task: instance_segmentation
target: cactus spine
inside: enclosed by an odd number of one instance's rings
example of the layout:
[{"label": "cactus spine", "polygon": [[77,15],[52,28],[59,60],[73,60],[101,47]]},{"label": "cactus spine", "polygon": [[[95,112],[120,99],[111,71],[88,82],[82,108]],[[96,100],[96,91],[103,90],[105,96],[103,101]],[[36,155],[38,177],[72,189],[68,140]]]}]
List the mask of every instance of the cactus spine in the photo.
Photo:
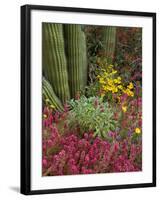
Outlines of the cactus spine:
[{"label": "cactus spine", "polygon": [[75,98],[76,94],[80,91],[83,90],[86,84],[87,80],[86,75],[87,77],[87,72],[86,44],[84,32],[81,29],[81,25],[74,25],[66,24],[68,25],[64,25],[64,35],[66,47],[67,62],[69,78],[69,84],[71,96],[73,98]]},{"label": "cactus spine", "polygon": [[108,26],[109,27],[105,27],[104,30],[103,39],[104,53],[107,58],[107,62],[110,63],[112,63],[115,51],[116,37],[116,27],[112,27]]},{"label": "cactus spine", "polygon": [[64,43],[63,33],[63,29],[62,24],[43,23],[42,28],[43,39],[42,43],[43,59],[43,73],[50,83],[55,93],[60,99],[64,104],[70,97],[68,81],[67,66]]},{"label": "cactus spine", "polygon": [[44,103],[46,100],[48,104],[52,107],[60,111],[63,111],[63,107],[61,102],[58,98],[54,92],[52,87],[48,81],[43,77],[42,82],[42,94]]}]

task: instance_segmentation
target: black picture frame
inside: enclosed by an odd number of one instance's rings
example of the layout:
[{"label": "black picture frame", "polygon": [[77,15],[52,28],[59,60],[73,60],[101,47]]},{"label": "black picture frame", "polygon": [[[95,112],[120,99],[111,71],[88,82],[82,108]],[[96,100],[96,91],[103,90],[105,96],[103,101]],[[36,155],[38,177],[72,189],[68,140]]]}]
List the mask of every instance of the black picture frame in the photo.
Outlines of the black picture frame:
[{"label": "black picture frame", "polygon": [[[102,190],[123,189],[131,188],[150,187],[156,187],[156,13],[130,11],[110,10],[94,9],[84,8],[61,7],[38,5],[25,5],[21,7],[21,181],[20,185],[21,189],[20,188],[21,193],[26,195],[41,194],[58,193],[73,192]],[[153,149],[152,154],[153,158],[152,163],[152,183],[124,184],[126,185],[115,185],[99,186],[89,187],[67,188],[43,190],[31,190],[31,123],[30,119],[31,113],[31,49],[31,11],[34,10],[58,11],[73,12],[94,13],[118,15],[133,16],[151,17],[153,21],[152,33],[153,33],[152,45],[153,49],[153,64],[152,62],[153,72],[152,76],[153,78],[153,90],[152,95],[153,103],[152,107],[153,117],[153,130],[152,134],[153,140]]]}]

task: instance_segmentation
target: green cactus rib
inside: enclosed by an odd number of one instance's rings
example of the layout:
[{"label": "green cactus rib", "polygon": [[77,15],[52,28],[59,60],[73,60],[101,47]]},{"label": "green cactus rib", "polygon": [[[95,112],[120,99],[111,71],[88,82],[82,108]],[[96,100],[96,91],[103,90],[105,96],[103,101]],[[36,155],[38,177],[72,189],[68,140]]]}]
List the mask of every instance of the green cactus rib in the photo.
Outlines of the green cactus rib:
[{"label": "green cactus rib", "polygon": [[67,63],[69,78],[69,84],[71,97],[74,98],[78,92],[83,90],[87,83],[87,59],[86,46],[86,42],[84,33],[81,28],[81,25],[77,25],[73,24],[74,25],[69,24],[65,24],[64,27],[64,34],[66,49]]},{"label": "green cactus rib", "polygon": [[115,51],[116,37],[116,27],[112,27],[108,26],[109,27],[105,27],[104,30],[103,35],[103,39],[104,53],[107,58],[108,63],[109,62],[112,62],[114,55]]},{"label": "green cactus rib", "polygon": [[87,59],[87,50],[86,37],[84,32],[82,32],[82,42],[83,40],[82,47],[82,66],[83,72],[82,73],[83,77],[83,81],[82,85],[83,83],[83,88],[85,88],[87,84],[88,72],[88,67],[87,69],[88,64]]},{"label": "green cactus rib", "polygon": [[47,99],[47,101],[50,105],[51,106],[55,107],[55,109],[57,109],[59,111],[63,111],[63,107],[61,102],[58,98],[54,92],[52,87],[48,81],[43,77],[42,82],[42,93],[44,103]]},{"label": "green cactus rib", "polygon": [[42,25],[42,35],[43,33],[42,40],[42,51],[43,61],[42,59],[43,67],[43,71],[44,75],[46,78],[50,83],[55,93],[60,100],[64,103],[68,100],[70,99],[70,95],[69,88],[68,80],[67,63],[65,54],[65,50],[63,34],[63,29],[62,24],[44,23]]}]

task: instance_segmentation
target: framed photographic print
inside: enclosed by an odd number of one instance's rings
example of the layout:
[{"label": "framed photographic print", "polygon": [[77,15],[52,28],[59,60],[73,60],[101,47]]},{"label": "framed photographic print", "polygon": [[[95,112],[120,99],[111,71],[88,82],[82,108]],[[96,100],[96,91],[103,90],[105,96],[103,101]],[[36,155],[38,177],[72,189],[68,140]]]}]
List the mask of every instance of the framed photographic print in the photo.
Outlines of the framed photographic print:
[{"label": "framed photographic print", "polygon": [[21,9],[21,194],[36,194],[83,191],[146,187],[156,186],[156,17],[156,13],[108,10],[82,8],[60,7],[33,5],[23,5]]}]

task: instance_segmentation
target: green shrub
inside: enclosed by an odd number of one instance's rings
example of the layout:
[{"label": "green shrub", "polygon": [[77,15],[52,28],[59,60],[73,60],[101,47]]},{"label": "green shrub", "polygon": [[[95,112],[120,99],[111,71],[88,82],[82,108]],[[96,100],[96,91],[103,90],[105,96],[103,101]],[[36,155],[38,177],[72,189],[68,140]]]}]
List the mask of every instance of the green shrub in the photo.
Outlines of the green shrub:
[{"label": "green shrub", "polygon": [[69,104],[71,107],[68,118],[68,124],[70,128],[74,128],[78,127],[80,129],[80,133],[82,133],[90,131],[94,131],[94,136],[98,136],[102,138],[107,138],[108,134],[110,131],[114,131],[116,127],[116,122],[114,119],[113,107],[112,109],[107,102],[103,102],[102,98],[94,97],[86,98],[88,97],[83,96],[78,100],[70,100]]}]

